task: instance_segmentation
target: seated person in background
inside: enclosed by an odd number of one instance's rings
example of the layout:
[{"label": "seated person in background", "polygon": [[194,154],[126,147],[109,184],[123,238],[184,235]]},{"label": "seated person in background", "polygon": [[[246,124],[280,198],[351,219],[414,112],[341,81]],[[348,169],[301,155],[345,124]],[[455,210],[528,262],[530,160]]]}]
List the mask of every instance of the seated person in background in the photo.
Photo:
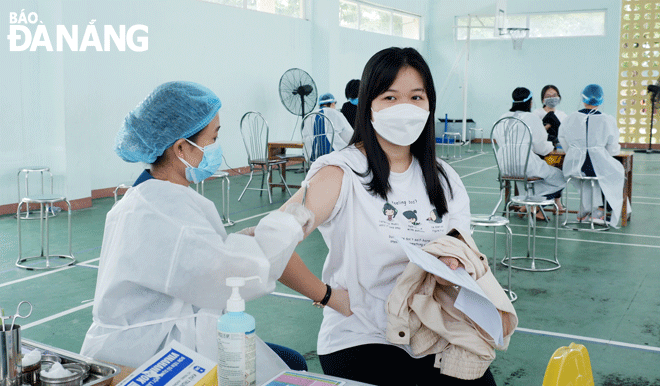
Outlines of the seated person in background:
[{"label": "seated person in background", "polygon": [[[543,196],[549,199],[554,198],[560,211],[563,209],[560,202],[561,192],[566,184],[564,177],[561,170],[547,164],[542,158],[552,151],[554,148],[551,142],[547,140],[547,134],[540,118],[530,112],[532,104],[532,95],[530,91],[523,87],[518,87],[512,92],[513,101],[511,109],[499,118],[515,117],[525,122],[530,129],[531,133],[532,147],[528,163],[527,171],[528,177],[538,177],[543,179],[534,183],[534,196]],[[506,139],[500,131],[497,126],[493,135],[494,139],[502,146],[506,145]],[[537,218],[542,219],[542,214],[537,212]],[[518,160],[523,165],[525,160]]]},{"label": "seated person in background", "polygon": [[[585,108],[569,115],[559,128],[559,140],[566,154],[563,164],[563,173],[566,178],[573,176],[597,176],[598,180],[595,186],[596,192],[592,191],[590,182],[584,181],[581,200],[582,204],[578,214],[578,220],[583,221],[590,215],[596,220],[605,221],[601,190],[612,209],[610,225],[617,226],[622,208],[623,198],[624,170],[622,164],[612,157],[620,153],[619,134],[615,118],[611,115],[602,113],[598,108],[603,102],[603,90],[599,85],[589,84],[582,92],[582,99]],[[600,208],[594,213],[590,213],[592,206],[592,198]],[[573,180],[579,190],[581,181]]]},{"label": "seated person in background", "polygon": [[552,142],[556,148],[558,143],[557,136],[559,125],[564,121],[567,116],[567,114],[562,111],[556,109],[556,106],[561,102],[561,96],[557,87],[553,85],[546,85],[542,90],[541,95],[541,99],[543,103],[543,107],[535,110],[532,112],[541,119],[548,134],[547,140]]},{"label": "seated person in background", "polygon": [[[347,120],[340,112],[335,109],[336,101],[332,94],[326,93],[319,98],[319,112],[326,116],[332,124],[332,128],[335,132],[333,137],[328,130],[330,130],[319,116],[310,116],[303,121],[302,137],[305,147],[311,153],[307,154],[312,162],[319,156],[332,151],[345,148],[353,135],[353,129]],[[328,147],[329,149],[324,150],[317,155],[314,154],[318,146],[311,146],[315,136],[326,132],[328,143],[323,148]],[[332,140],[332,146],[330,147],[329,140]]]},{"label": "seated person in background", "polygon": [[[227,277],[259,276],[262,282],[250,281],[240,292],[246,301],[273,291],[296,246],[303,238],[305,223],[311,219],[311,213],[302,206],[293,209],[291,213],[273,212],[259,222],[252,237],[236,233],[227,235],[214,203],[189,187],[190,183],[198,183],[211,176],[222,164],[222,149],[216,140],[221,129],[218,114],[221,104],[219,98],[208,88],[192,82],[171,82],[160,85],[127,115],[115,141],[115,151],[124,161],[150,164],[121,200],[108,212],[105,225],[93,309],[93,321],[82,344],[81,355],[130,367],[139,367],[171,341],[175,340],[212,360],[217,360],[216,323],[232,291],[224,284]],[[285,364],[263,342],[257,339],[257,354],[260,377],[281,371]]]},{"label": "seated person in background", "polygon": [[351,126],[354,127],[358,101],[358,96],[360,83],[360,79],[353,79],[347,83],[345,90],[345,95],[348,101],[343,104],[340,112],[344,115]]}]

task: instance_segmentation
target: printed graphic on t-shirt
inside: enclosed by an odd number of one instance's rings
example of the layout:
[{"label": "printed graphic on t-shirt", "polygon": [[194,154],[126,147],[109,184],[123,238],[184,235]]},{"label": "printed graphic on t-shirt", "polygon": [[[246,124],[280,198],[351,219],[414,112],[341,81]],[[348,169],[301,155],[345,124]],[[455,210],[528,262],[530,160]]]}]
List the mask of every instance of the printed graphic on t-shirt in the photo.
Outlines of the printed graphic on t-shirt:
[{"label": "printed graphic on t-shirt", "polygon": [[383,214],[388,217],[387,218],[388,221],[392,221],[396,216],[398,212],[398,210],[394,206],[389,203],[386,202],[384,206],[383,207]]},{"label": "printed graphic on t-shirt", "polygon": [[403,216],[407,219],[408,219],[409,223],[413,225],[417,225],[421,224],[418,221],[417,215],[417,211],[415,210],[411,210],[403,212]]},{"label": "printed graphic on t-shirt", "polygon": [[442,217],[438,216],[437,210],[436,209],[432,209],[430,213],[429,219],[428,217],[427,220],[428,221],[439,224],[442,223]]},{"label": "printed graphic on t-shirt", "polygon": [[[438,237],[445,233],[442,216],[438,216],[436,209],[428,210],[428,204],[420,204],[416,198],[409,200],[395,200],[385,203],[380,210],[383,213],[379,215],[378,227],[390,235],[389,238],[391,243],[396,243],[394,236],[400,237],[414,245],[423,246],[436,237]],[[427,216],[423,214],[429,213]]]}]

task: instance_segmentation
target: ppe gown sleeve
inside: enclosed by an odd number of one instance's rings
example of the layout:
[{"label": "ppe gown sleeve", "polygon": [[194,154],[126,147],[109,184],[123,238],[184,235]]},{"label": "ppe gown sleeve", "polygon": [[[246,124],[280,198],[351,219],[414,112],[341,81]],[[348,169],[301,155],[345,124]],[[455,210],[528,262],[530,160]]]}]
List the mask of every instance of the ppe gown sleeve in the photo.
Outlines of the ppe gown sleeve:
[{"label": "ppe gown sleeve", "polygon": [[352,127],[349,123],[345,116],[342,114],[338,114],[338,121],[340,121],[339,125],[340,127],[338,133],[342,140],[346,143],[350,143],[350,141],[354,133],[354,131]]},{"label": "ppe gown sleeve", "polygon": [[614,117],[608,116],[605,121],[607,136],[608,134],[606,148],[609,154],[612,156],[619,155],[621,147],[619,141],[619,131],[617,126]]},{"label": "ppe gown sleeve", "polygon": [[240,291],[242,298],[246,300],[252,299],[273,291],[275,287],[275,282],[281,275],[296,246],[303,238],[302,228],[292,215],[280,212],[273,212],[260,221],[256,228],[254,237],[239,234],[221,235],[209,222],[201,222],[193,226],[187,225],[180,227],[171,257],[162,259],[162,264],[150,268],[150,274],[140,277],[141,285],[183,300],[201,308],[223,309],[232,290],[225,285],[225,278],[236,276],[241,277],[260,276],[261,282],[254,280],[248,282]]},{"label": "ppe gown sleeve", "polygon": [[530,113],[527,115],[529,119],[525,119],[525,121],[529,126],[531,131],[532,137],[532,147],[533,152],[541,156],[544,156],[551,152],[554,148],[551,142],[547,140],[547,133],[540,118]]}]

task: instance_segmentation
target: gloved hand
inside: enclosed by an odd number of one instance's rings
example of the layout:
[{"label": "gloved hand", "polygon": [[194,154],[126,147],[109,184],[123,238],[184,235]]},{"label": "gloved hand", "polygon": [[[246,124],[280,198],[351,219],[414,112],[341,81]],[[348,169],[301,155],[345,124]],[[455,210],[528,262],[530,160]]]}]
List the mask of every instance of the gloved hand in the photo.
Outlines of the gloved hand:
[{"label": "gloved hand", "polygon": [[310,233],[314,225],[314,213],[299,203],[290,203],[285,207],[284,212],[287,213],[292,214],[300,225],[301,225],[305,234]]},{"label": "gloved hand", "polygon": [[240,234],[254,237],[255,233],[256,226],[252,226],[254,227],[248,227],[241,230],[235,233]]}]

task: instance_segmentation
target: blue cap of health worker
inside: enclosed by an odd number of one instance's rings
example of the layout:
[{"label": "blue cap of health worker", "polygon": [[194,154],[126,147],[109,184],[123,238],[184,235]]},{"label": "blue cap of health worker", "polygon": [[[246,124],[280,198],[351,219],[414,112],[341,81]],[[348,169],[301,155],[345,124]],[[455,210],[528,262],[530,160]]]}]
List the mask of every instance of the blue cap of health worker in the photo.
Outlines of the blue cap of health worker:
[{"label": "blue cap of health worker", "polygon": [[115,138],[115,152],[124,160],[128,162],[142,162],[151,164],[179,139],[188,138],[202,130],[213,120],[221,106],[221,101],[211,90],[197,83],[181,81],[176,81],[163,84],[157,87],[132,111],[125,117],[123,125]]},{"label": "blue cap of health worker", "polygon": [[603,102],[603,91],[602,87],[596,84],[591,84],[586,86],[582,92],[583,103],[594,106],[600,106]]},{"label": "blue cap of health worker", "polygon": [[327,104],[329,104],[336,103],[336,99],[334,98],[333,94],[329,93],[325,93],[319,97],[319,101],[318,102],[320,106]]}]

